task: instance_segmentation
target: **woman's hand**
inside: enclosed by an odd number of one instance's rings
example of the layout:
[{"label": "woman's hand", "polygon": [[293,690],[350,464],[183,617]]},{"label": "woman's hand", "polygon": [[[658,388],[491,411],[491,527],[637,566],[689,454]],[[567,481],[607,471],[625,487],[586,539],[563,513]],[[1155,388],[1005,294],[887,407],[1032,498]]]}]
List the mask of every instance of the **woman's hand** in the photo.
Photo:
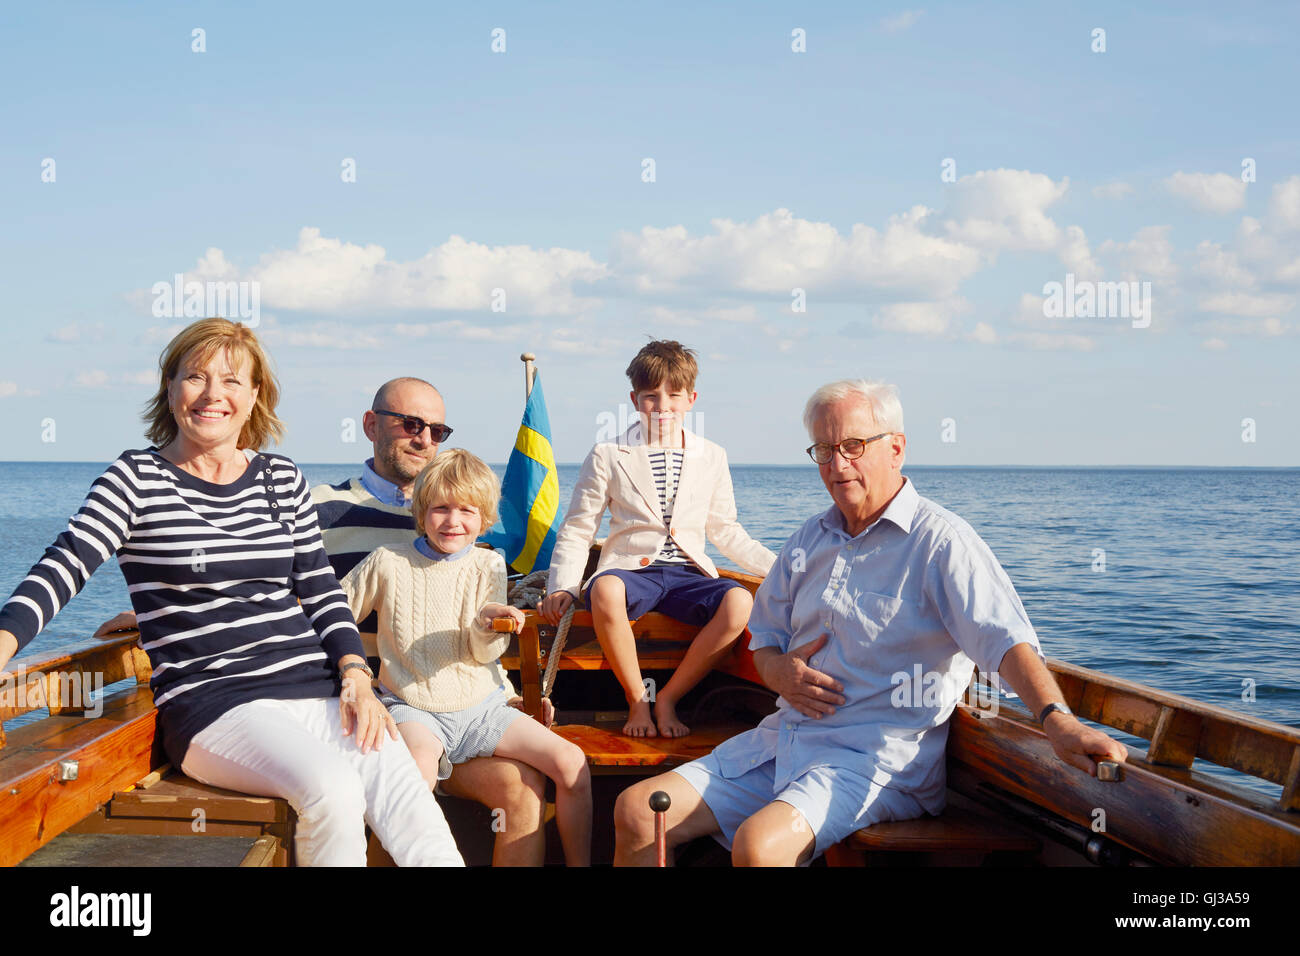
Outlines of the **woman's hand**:
[{"label": "woman's hand", "polygon": [[340,708],[343,732],[344,736],[352,735],[355,729],[354,741],[364,754],[373,749],[382,750],[385,728],[392,739],[398,739],[396,724],[386,708],[375,695],[368,680],[354,669],[343,679]]},{"label": "woman's hand", "polygon": [[557,591],[546,596],[538,606],[538,613],[551,625],[556,627],[574,600],[574,596],[567,591]]},{"label": "woman's hand", "polygon": [[93,639],[105,639],[113,637],[119,632],[134,630],[139,630],[134,610],[120,613],[111,619],[102,623],[92,636]]},{"label": "woman's hand", "polygon": [[518,608],[504,604],[489,603],[482,608],[479,613],[479,622],[481,626],[488,630],[492,629],[492,622],[499,618],[510,618],[514,624],[513,629],[514,633],[519,633],[523,628],[525,621],[525,614]]},{"label": "woman's hand", "polygon": [[6,630],[0,630],[0,682],[12,676],[6,669],[7,663],[17,651],[18,646],[16,637],[10,632]]}]

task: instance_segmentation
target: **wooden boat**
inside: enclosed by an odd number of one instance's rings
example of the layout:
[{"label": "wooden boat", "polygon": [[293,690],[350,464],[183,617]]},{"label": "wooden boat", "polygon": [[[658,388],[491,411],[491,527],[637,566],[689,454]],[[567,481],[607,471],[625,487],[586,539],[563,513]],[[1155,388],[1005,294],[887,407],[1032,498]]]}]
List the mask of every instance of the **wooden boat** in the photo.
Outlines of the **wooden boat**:
[{"label": "wooden boat", "polygon": [[[941,817],[869,827],[826,854],[829,865],[893,862],[964,863],[990,859],[1034,865],[1300,865],[1300,731],[1052,659],[1051,668],[1073,710],[1083,718],[1146,740],[1112,780],[1094,779],[1059,762],[1032,717],[1005,702],[995,711],[961,703],[953,715],[948,747],[949,808]],[[133,632],[73,652],[17,659],[13,669],[25,666],[24,693],[11,695],[0,709],[0,723],[48,706],[49,716],[0,735],[0,864],[17,865],[63,834],[109,839],[141,835],[184,837],[195,847],[191,861],[270,865],[292,863],[292,812],[283,801],[203,787],[165,764],[156,734],[147,660]],[[694,732],[684,739],[626,738],[619,733],[625,715],[613,711],[622,697],[596,643],[589,615],[577,613],[559,660],[554,700],[559,716],[556,731],[584,748],[592,767],[596,794],[595,859],[609,859],[612,800],[625,785],[699,756],[772,709],[772,694],[760,685],[748,651],[739,646],[682,704]],[[527,710],[540,713],[541,674],[555,641],[554,631],[529,612],[527,626],[506,656],[506,666],[518,674]],[[689,627],[653,613],[634,623],[642,669],[649,677],[675,668],[694,633]],[[484,863],[492,828],[483,824],[484,808],[458,807],[444,804],[468,861]],[[104,685],[127,681],[107,695],[97,716],[88,716],[83,701],[69,701],[68,686],[84,673],[102,673]],[[1193,761],[1214,764],[1281,788],[1276,797],[1205,772]],[[726,861],[706,845],[683,853],[697,862]],[[753,576],[723,572],[753,590],[760,582]],[[201,853],[225,837],[221,852]]]}]

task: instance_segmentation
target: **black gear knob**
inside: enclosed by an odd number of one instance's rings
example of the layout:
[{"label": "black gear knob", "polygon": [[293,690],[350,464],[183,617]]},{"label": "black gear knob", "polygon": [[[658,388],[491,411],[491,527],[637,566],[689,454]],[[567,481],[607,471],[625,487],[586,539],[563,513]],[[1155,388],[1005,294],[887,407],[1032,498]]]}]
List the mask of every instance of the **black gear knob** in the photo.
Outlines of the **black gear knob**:
[{"label": "black gear knob", "polygon": [[671,798],[665,791],[656,791],[649,797],[649,805],[652,811],[658,813],[667,811],[671,804]]}]

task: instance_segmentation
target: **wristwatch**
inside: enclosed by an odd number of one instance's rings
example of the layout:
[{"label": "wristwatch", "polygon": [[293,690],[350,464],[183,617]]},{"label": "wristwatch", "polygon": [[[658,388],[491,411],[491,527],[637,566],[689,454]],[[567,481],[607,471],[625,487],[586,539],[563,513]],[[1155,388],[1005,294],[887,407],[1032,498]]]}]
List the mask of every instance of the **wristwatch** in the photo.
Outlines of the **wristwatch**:
[{"label": "wristwatch", "polygon": [[1053,702],[1044,707],[1038,716],[1038,722],[1042,725],[1047,717],[1054,712],[1059,712],[1068,715],[1074,715],[1065,703]]},{"label": "wristwatch", "polygon": [[368,678],[373,680],[375,676],[373,672],[366,663],[362,662],[352,661],[342,666],[340,670],[340,676],[345,677],[350,669],[360,669],[366,674]]}]

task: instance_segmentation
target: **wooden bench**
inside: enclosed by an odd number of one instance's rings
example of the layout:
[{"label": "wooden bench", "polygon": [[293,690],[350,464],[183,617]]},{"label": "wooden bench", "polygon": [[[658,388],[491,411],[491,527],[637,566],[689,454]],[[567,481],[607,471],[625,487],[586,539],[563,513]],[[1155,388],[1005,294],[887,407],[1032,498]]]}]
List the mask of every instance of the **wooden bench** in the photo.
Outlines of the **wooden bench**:
[{"label": "wooden bench", "polygon": [[859,830],[844,841],[828,849],[825,855],[827,866],[860,867],[884,862],[879,858],[886,854],[917,854],[944,858],[942,862],[950,863],[960,861],[981,862],[994,853],[1007,860],[1038,855],[1042,845],[1038,838],[971,802],[952,797],[941,816],[881,823]]},{"label": "wooden bench", "polygon": [[256,842],[241,866],[288,866],[291,862],[296,815],[285,799],[250,795],[202,784],[165,765],[128,788],[114,793],[111,799],[67,832],[74,834],[157,835],[168,836],[252,837]]},{"label": "wooden bench", "polygon": [[[584,711],[558,716],[554,731],[582,748],[594,773],[644,772],[648,768],[667,770],[705,755],[721,742],[752,727],[754,723],[720,722],[692,724],[692,733],[682,738],[633,738],[622,735],[623,716]],[[507,670],[518,671],[525,712],[541,719],[541,678],[555,641],[555,629],[542,621],[535,611],[528,611],[522,632],[514,639],[501,660]],[[681,662],[698,629],[661,614],[651,613],[631,622],[642,670],[673,669]],[[610,670],[595,635],[591,613],[576,611],[557,669],[569,671]],[[746,632],[733,651],[714,669],[761,684],[753,663]],[[564,718],[577,718],[576,722],[565,722]],[[750,576],[733,575],[742,581]]]},{"label": "wooden bench", "polygon": [[[137,646],[138,633],[130,632],[78,651],[16,660],[11,668],[24,676],[7,687],[0,713],[0,865],[13,866],[65,832],[80,834],[249,836],[255,840],[242,865],[285,865],[291,859],[294,816],[286,801],[206,787],[166,765],[155,730],[157,713],[148,684],[151,671],[146,653]],[[84,694],[92,685],[104,688],[129,679],[133,684],[92,703]],[[3,723],[46,708],[51,716],[5,732]]]}]

